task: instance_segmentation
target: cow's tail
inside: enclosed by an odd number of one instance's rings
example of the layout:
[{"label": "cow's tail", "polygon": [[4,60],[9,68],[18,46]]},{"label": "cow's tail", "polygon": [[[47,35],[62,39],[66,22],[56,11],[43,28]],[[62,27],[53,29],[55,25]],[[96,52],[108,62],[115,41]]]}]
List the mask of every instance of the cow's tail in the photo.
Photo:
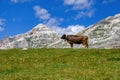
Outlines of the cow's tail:
[{"label": "cow's tail", "polygon": [[88,42],[88,36],[86,36],[86,47],[88,48],[89,47]]}]

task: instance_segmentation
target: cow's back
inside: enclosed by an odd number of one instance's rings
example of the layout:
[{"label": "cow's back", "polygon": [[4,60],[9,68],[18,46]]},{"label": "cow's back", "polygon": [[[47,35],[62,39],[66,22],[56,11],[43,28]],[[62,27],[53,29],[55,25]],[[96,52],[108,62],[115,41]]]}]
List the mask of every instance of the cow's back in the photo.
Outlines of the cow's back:
[{"label": "cow's back", "polygon": [[70,41],[76,42],[80,42],[88,40],[88,37],[87,36],[83,36],[71,35],[67,35],[67,40]]}]

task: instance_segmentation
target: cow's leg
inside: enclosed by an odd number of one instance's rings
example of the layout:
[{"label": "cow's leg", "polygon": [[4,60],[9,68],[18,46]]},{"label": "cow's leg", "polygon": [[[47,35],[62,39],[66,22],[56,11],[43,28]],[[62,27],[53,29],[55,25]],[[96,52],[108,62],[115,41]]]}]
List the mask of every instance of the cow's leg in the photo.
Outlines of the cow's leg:
[{"label": "cow's leg", "polygon": [[86,43],[85,47],[88,48],[88,43]]},{"label": "cow's leg", "polygon": [[89,47],[88,43],[88,39],[86,42],[86,47],[88,48]]},{"label": "cow's leg", "polygon": [[70,43],[71,48],[73,48],[73,42],[72,41],[68,41],[69,45]]},{"label": "cow's leg", "polygon": [[73,48],[73,43],[70,43],[71,48]]},{"label": "cow's leg", "polygon": [[86,47],[84,48],[88,48],[88,44],[87,41],[85,41],[81,43]]}]

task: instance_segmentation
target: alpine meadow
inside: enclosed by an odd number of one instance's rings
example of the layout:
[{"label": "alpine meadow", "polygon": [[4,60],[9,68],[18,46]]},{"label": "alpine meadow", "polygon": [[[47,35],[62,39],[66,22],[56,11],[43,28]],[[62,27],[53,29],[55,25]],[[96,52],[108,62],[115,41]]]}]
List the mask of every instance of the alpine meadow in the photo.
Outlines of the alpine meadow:
[{"label": "alpine meadow", "polygon": [[72,49],[68,48],[62,49],[58,49],[48,48],[50,49],[44,48],[34,49],[30,48],[32,49],[24,50],[20,49],[16,49],[0,50],[0,80],[120,80],[120,49]]},{"label": "alpine meadow", "polygon": [[0,80],[120,80],[120,0],[0,0]]}]

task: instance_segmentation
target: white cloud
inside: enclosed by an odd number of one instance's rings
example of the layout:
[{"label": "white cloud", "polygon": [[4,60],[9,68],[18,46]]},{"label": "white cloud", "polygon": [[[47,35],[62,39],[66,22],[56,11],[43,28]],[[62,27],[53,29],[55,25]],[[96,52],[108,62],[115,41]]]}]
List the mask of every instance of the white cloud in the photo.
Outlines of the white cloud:
[{"label": "white cloud", "polygon": [[34,6],[35,14],[38,19],[39,17],[39,20],[46,20],[50,19],[50,15],[47,10],[38,6]]},{"label": "white cloud", "polygon": [[16,3],[21,3],[33,1],[31,0],[11,0],[11,2]]},{"label": "white cloud", "polygon": [[0,31],[3,31],[5,29],[3,27],[6,21],[5,19],[0,19]]},{"label": "white cloud", "polygon": [[46,23],[47,26],[51,27],[55,27],[59,25],[61,25],[59,24],[65,20],[62,18],[57,19],[59,18],[50,18]]},{"label": "white cloud", "polygon": [[91,7],[93,3],[93,1],[91,0],[64,0],[64,4],[66,5],[70,5],[73,6],[73,9],[78,10],[87,9],[91,8]]},{"label": "white cloud", "polygon": [[19,0],[11,0],[11,2],[18,3]]},{"label": "white cloud", "polygon": [[118,0],[103,0],[102,4],[103,3],[104,4],[111,3],[116,1]]},{"label": "white cloud", "polygon": [[56,18],[53,18],[49,19],[49,20],[46,24],[47,26],[52,27],[60,25],[59,24],[58,20]]},{"label": "white cloud", "polygon": [[83,17],[87,17],[91,18],[93,16],[94,12],[93,8],[92,10],[88,11],[83,12],[85,11],[81,11],[76,15],[75,20],[79,19]]},{"label": "white cloud", "polygon": [[57,32],[57,33],[61,35],[65,33],[66,34],[74,34],[81,30],[83,30],[85,27],[82,25],[70,25],[67,27],[61,27],[59,26],[62,21],[63,23],[64,19],[63,18],[59,18],[58,20],[58,18],[54,18],[50,16],[50,12],[49,14],[48,11],[45,9],[38,6],[34,6],[35,14],[37,17],[38,18],[40,18],[38,19],[42,21],[42,22],[53,30]]},{"label": "white cloud", "polygon": [[77,13],[74,17],[75,20],[85,17],[87,17],[91,18],[93,16],[94,12],[93,5],[94,5],[94,1],[92,0],[64,0],[64,4],[73,8],[70,10],[74,10],[78,12]]},{"label": "white cloud", "polygon": [[64,34],[75,34],[80,31],[86,28],[82,25],[69,25],[68,27],[64,28],[56,26],[52,27],[52,29],[56,31],[57,32],[59,32],[57,33],[61,35]]},{"label": "white cloud", "polygon": [[0,17],[0,27],[2,24],[3,26],[6,21],[5,19],[1,19]]},{"label": "white cloud", "polygon": [[62,31],[64,31],[64,33],[71,34],[75,34],[81,30],[85,29],[86,28],[82,25],[70,25]]},{"label": "white cloud", "polygon": [[4,30],[4,28],[0,26],[0,32]]},{"label": "white cloud", "polygon": [[46,24],[48,26],[53,30],[57,32],[57,33],[61,35],[64,34],[75,34],[81,30],[85,29],[85,26],[81,25],[70,25],[67,27],[62,27],[58,26],[61,24],[59,23],[63,21],[63,19],[51,18],[50,18]]},{"label": "white cloud", "polygon": [[73,5],[75,1],[76,0],[71,0],[67,1],[69,0],[64,0],[64,4],[69,5]]}]

